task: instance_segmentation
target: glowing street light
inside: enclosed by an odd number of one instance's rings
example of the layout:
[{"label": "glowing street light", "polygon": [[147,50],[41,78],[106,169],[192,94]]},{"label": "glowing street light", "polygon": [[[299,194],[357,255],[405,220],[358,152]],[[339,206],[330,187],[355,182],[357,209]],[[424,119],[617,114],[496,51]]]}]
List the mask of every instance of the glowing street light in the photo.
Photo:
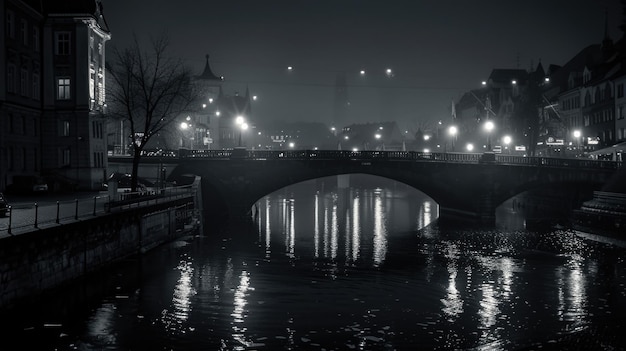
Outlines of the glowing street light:
[{"label": "glowing street light", "polygon": [[472,152],[474,149],[474,145],[472,143],[468,143],[466,146],[466,150],[469,152]]},{"label": "glowing street light", "polygon": [[245,121],[244,117],[239,115],[235,119],[235,123],[239,128],[240,129],[238,145],[240,148],[242,145],[242,133],[243,131],[248,129],[248,125]]},{"label": "glowing street light", "polygon": [[502,140],[505,145],[505,149],[508,149],[510,154],[509,144],[510,145],[512,141],[512,140],[511,136],[507,135],[505,135]]},{"label": "glowing street light", "polygon": [[492,121],[488,120],[485,124],[485,126],[484,127],[487,132],[488,135],[487,140],[487,147],[488,151],[491,151],[492,150],[491,145],[491,133],[495,127],[495,125]]},{"label": "glowing street light", "polygon": [[580,151],[580,139],[582,134],[580,130],[574,130],[573,133],[573,135],[576,140],[577,149],[577,153],[581,152]]},{"label": "glowing street light", "polygon": [[453,125],[448,128],[448,133],[450,134],[451,138],[452,151],[454,152],[455,150],[455,141],[458,130],[456,126]]}]

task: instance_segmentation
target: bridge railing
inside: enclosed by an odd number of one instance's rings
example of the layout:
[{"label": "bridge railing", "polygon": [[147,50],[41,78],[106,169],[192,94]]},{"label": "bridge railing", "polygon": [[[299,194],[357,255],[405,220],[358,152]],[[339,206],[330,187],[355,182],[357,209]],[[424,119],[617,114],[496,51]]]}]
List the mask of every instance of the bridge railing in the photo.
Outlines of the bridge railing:
[{"label": "bridge railing", "polygon": [[108,194],[60,201],[47,200],[41,203],[37,202],[23,202],[9,208],[7,219],[0,224],[0,237],[6,235],[12,235],[17,231],[28,231],[51,225],[56,225],[95,216],[106,213],[156,204],[193,196],[195,192],[190,185],[170,187],[153,192],[121,192],[112,197]]},{"label": "bridge railing", "polygon": [[[469,153],[453,152],[439,153],[408,151],[385,151],[367,150],[363,151],[341,150],[246,150],[242,149],[232,150],[192,150],[182,149],[175,152],[174,158],[183,159],[195,158],[212,159],[222,159],[226,160],[234,158],[241,159],[270,160],[275,159],[288,159],[293,160],[298,159],[351,160],[375,160],[379,159],[394,160],[475,163],[484,162],[484,153]],[[562,167],[606,169],[617,169],[625,167],[623,161],[610,161],[576,158],[529,157],[500,154],[492,154],[491,163],[515,165]],[[166,155],[174,155],[173,150]],[[153,155],[144,155],[148,158]]]}]

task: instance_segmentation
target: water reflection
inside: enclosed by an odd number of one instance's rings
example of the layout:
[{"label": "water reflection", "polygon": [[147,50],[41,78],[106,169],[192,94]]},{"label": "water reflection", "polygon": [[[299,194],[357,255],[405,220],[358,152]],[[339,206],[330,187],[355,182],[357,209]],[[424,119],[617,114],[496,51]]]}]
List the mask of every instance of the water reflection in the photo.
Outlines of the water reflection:
[{"label": "water reflection", "polygon": [[192,309],[191,297],[197,293],[192,283],[192,279],[194,270],[192,263],[193,263],[190,257],[183,257],[176,268],[180,273],[172,295],[172,311],[167,310],[163,310],[161,320],[166,331],[171,332],[177,332],[186,333],[186,323]]},{"label": "water reflection", "polygon": [[[565,231],[541,232],[467,228],[450,229],[437,226],[437,205],[430,199],[377,185],[346,190],[322,190],[305,187],[299,191],[282,191],[260,200],[256,225],[228,227],[222,236],[188,238],[189,245],[158,249],[142,258],[123,290],[136,292],[122,296],[117,290],[100,301],[80,306],[80,313],[69,318],[77,327],[62,330],[79,349],[318,350],[359,350],[465,349],[480,350],[557,349],[602,349],[597,345],[608,345],[607,349],[623,349],[620,339],[626,320],[622,313],[626,291],[624,252],[592,245]],[[22,329],[23,340],[36,339]],[[50,349],[41,347],[24,348],[37,350]],[[88,318],[81,315],[91,310]]]}]

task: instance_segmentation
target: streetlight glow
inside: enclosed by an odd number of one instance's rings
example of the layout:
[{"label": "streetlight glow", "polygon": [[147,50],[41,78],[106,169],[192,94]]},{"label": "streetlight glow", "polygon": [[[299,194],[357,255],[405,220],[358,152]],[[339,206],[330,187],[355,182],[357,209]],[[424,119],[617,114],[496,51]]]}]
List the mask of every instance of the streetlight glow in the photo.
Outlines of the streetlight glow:
[{"label": "streetlight glow", "polygon": [[580,138],[581,135],[581,131],[580,130],[576,130],[573,132],[573,136],[576,138]]},{"label": "streetlight glow", "polygon": [[453,125],[449,127],[448,131],[451,136],[455,136],[456,135],[458,131],[457,127]]},{"label": "streetlight glow", "polygon": [[511,142],[512,140],[511,136],[507,135],[506,134],[503,138],[503,140],[504,144],[508,146]]},{"label": "streetlight glow", "polygon": [[472,150],[473,152],[474,148],[473,144],[469,143],[466,146],[467,151],[471,152]]}]

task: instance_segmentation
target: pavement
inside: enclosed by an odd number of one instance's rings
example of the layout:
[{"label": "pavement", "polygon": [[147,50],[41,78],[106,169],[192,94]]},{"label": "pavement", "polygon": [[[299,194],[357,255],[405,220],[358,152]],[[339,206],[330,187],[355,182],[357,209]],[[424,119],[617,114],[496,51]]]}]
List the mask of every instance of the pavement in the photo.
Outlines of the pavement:
[{"label": "pavement", "polygon": [[11,216],[0,217],[0,238],[12,236],[36,230],[52,225],[83,219],[88,216],[105,212],[105,205],[108,201],[108,193],[105,191],[86,191],[82,192],[62,193],[50,193],[38,195],[4,195],[11,208]]}]

